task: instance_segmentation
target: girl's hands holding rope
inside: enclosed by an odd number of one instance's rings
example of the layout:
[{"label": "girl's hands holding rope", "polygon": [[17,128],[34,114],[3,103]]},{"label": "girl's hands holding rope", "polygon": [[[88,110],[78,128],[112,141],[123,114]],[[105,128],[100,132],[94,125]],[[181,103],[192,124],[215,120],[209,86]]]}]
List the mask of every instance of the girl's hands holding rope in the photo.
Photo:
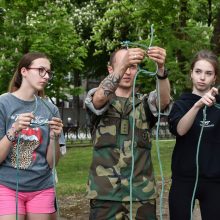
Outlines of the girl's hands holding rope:
[{"label": "girl's hands holding rope", "polygon": [[210,106],[214,105],[216,102],[215,94],[216,96],[218,93],[218,89],[214,87],[213,87],[206,93],[205,93],[201,99],[195,103],[195,107],[201,108],[202,107],[205,105]]},{"label": "girl's hands holding rope", "polygon": [[20,132],[23,129],[25,129],[30,126],[31,121],[35,118],[34,114],[32,113],[22,113],[24,114],[20,114],[17,118],[15,122],[14,122],[12,126],[15,130],[16,132]]},{"label": "girl's hands holding rope", "polygon": [[159,73],[163,73],[164,69],[164,67],[166,56],[166,50],[162,48],[155,46],[154,47],[150,47],[147,51],[147,56],[152,60],[156,62],[158,66]]},{"label": "girl's hands holding rope", "polygon": [[50,128],[50,139],[55,139],[55,137],[59,137],[61,134],[63,126],[62,120],[60,118],[54,117],[53,116],[52,120],[48,121],[48,124]]}]

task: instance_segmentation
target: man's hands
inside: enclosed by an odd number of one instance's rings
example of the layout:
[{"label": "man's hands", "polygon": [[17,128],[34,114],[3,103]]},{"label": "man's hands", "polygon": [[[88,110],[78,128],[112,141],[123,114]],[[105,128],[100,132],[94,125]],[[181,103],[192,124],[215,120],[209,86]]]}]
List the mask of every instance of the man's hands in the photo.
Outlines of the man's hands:
[{"label": "man's hands", "polygon": [[158,65],[158,70],[160,75],[163,74],[164,70],[164,66],[166,57],[166,50],[162,48],[155,46],[156,47],[151,47],[146,51],[140,48],[130,48],[126,50],[123,50],[122,54],[121,52],[120,55],[121,56],[117,56],[117,60],[118,61],[114,62],[114,72],[118,73],[125,72],[129,66],[133,65],[137,65],[142,62],[142,61],[146,56],[150,58],[151,60],[155,61]]},{"label": "man's hands", "polygon": [[130,48],[128,49],[123,49],[117,52],[117,54],[115,57],[116,60],[115,61],[113,64],[113,68],[115,73],[119,73],[121,77],[123,77],[122,76],[130,66],[134,65],[138,65],[144,58],[146,55],[146,51],[140,48]]},{"label": "man's hands", "polygon": [[147,52],[147,56],[152,60],[156,62],[158,66],[158,74],[161,76],[163,76],[164,71],[164,67],[166,56],[166,50],[162,48],[156,46],[154,47],[150,47]]}]

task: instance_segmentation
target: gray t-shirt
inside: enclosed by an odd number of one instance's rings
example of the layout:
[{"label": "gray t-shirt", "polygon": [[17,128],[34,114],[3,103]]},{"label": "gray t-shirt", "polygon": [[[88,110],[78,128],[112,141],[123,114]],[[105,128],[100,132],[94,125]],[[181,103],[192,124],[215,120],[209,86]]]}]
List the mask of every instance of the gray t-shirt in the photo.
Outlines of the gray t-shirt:
[{"label": "gray t-shirt", "polygon": [[[19,182],[18,190],[25,192],[36,191],[53,187],[53,182],[52,171],[46,159],[47,149],[49,142],[49,130],[48,125],[42,125],[40,126],[35,126],[24,129],[19,133],[19,138],[17,143],[12,144],[10,152],[5,160],[0,165],[0,184],[15,190],[17,181]],[[6,93],[0,96],[0,139],[2,139],[20,114],[34,111],[35,118],[34,123],[41,124],[45,123],[53,117],[59,117],[59,112],[56,106],[46,100],[42,101],[41,97],[36,97],[36,100],[32,101],[26,101],[19,99],[10,93]],[[66,144],[63,136],[60,137],[60,144]],[[18,151],[18,162],[16,157]],[[17,166],[19,167],[18,172],[17,171]]]}]

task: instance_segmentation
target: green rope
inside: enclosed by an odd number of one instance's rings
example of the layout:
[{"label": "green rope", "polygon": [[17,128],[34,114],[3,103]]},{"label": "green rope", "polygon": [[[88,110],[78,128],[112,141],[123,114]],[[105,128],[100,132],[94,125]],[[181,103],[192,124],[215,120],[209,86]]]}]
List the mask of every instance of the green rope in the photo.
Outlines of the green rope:
[{"label": "green rope", "polygon": [[201,128],[199,137],[197,146],[196,157],[196,176],[195,183],[193,191],[193,193],[191,201],[190,218],[190,220],[194,219],[193,218],[193,213],[194,201],[197,187],[198,183],[199,175],[199,157],[200,145],[203,133],[205,123],[206,119],[206,112],[207,106],[205,106],[203,110],[203,117],[202,126]]},{"label": "green rope", "polygon": [[[16,148],[16,171],[17,169],[16,174],[16,220],[18,220],[18,201],[19,177],[19,150],[20,138],[20,134],[18,137]],[[55,138],[53,150],[53,167],[52,171],[53,177],[53,182],[55,195],[56,205],[57,207],[58,219],[60,215],[59,209],[57,195],[56,186],[56,182],[55,178],[56,172],[55,165],[56,167],[56,142],[58,137],[54,134]],[[37,127],[44,126],[49,125],[47,124],[49,123],[45,122],[40,123],[32,122],[30,123],[30,127]],[[32,112],[34,114],[34,116],[38,106],[38,101],[36,96],[34,95],[35,100],[35,104],[34,109]],[[45,105],[51,114],[54,115],[53,113],[46,102],[41,98],[40,97],[41,102]]]},{"label": "green rope", "polygon": [[163,204],[164,186],[164,177],[162,164],[160,151],[159,140],[159,132],[161,117],[162,113],[161,112],[160,93],[159,80],[157,77],[156,83],[157,87],[156,92],[157,90],[158,104],[158,117],[156,129],[156,143],[157,155],[159,166],[160,173],[161,179],[161,184],[160,201],[160,219],[162,220],[163,218]]},{"label": "green rope", "polygon": [[[16,220],[18,220],[18,200],[19,184],[19,156],[20,152],[19,151],[20,139],[20,135],[18,135],[18,137],[16,147]],[[35,103],[34,108],[32,112],[34,114],[35,114],[38,104],[37,98],[34,94]]]},{"label": "green rope", "polygon": [[[203,110],[203,119],[201,128],[199,137],[197,145],[196,154],[196,176],[193,192],[191,201],[190,216],[190,220],[194,219],[193,218],[193,213],[194,203],[196,191],[198,185],[199,173],[199,154],[201,142],[202,137],[204,129],[204,127],[207,115],[206,113],[207,109],[207,106],[205,106]],[[219,103],[215,103],[214,106],[219,109],[220,109],[220,105]],[[219,90],[220,86],[217,86],[217,87]]]},{"label": "green rope", "polygon": [[[201,128],[199,137],[197,145],[196,154],[196,176],[193,192],[191,201],[190,216],[190,220],[194,219],[193,218],[193,213],[194,203],[196,191],[198,185],[199,173],[199,154],[201,142],[202,137],[204,129],[204,127],[207,115],[206,110],[207,112],[207,106],[205,106],[203,110],[203,119]],[[214,106],[219,109],[220,109],[220,105],[219,103],[215,103]],[[215,87],[219,89],[220,89],[220,85],[219,85],[217,86]]]},{"label": "green rope", "polygon": [[[60,213],[58,201],[56,186],[56,182],[55,178],[56,174],[56,167],[55,169],[56,165],[56,143],[58,138],[55,134],[54,132],[55,142],[54,140],[53,155],[53,172],[52,170],[53,176],[53,180],[55,195],[55,200],[57,208],[58,219],[60,215]],[[53,114],[51,110],[47,104],[42,98],[41,100],[43,103],[48,109],[53,116]]]},{"label": "green rope", "polygon": [[[151,72],[140,68],[141,67],[138,67],[138,71],[135,76],[133,85],[132,90],[132,106],[133,110],[132,127],[132,132],[131,153],[131,159],[132,157],[131,168],[130,179],[129,183],[130,189],[130,220],[132,220],[133,216],[132,215],[133,210],[132,209],[133,203],[132,205],[133,190],[133,186],[132,188],[133,183],[134,165],[134,149],[135,141],[134,143],[135,135],[135,89],[136,81],[138,74],[142,72],[143,73],[150,76],[156,76],[156,75],[158,71],[158,66],[156,62],[155,61],[156,66],[156,70],[155,72]],[[164,183],[163,171],[160,153],[159,142],[159,131],[160,121],[161,115],[165,115],[161,113],[160,98],[159,81],[157,78],[157,86],[156,86],[158,101],[158,116],[157,127],[156,138],[157,154],[159,163],[161,179],[162,179],[162,187],[160,195],[160,219],[163,220],[163,215],[162,211],[163,203]],[[128,48],[129,45],[133,46],[137,46],[141,47],[145,49],[148,49],[151,45],[153,40],[153,35],[154,31],[153,29],[153,25],[151,25],[151,38],[149,47],[146,47],[145,45],[134,43],[132,43],[128,41],[124,41],[122,44]]]},{"label": "green rope", "polygon": [[[162,183],[160,195],[160,219],[162,220],[163,218],[163,214],[162,210],[163,208],[163,204],[164,184],[164,177],[162,164],[160,152],[159,141],[159,132],[161,116],[166,114],[161,113],[160,94],[159,84],[159,80],[157,79],[156,84],[157,84],[156,88],[157,86],[156,92],[157,90],[158,104],[158,116],[156,132],[156,143],[157,155],[160,171],[161,181]],[[131,148],[132,162],[130,178],[130,219],[132,220],[132,191],[133,191],[132,187],[134,168],[134,149],[135,127],[135,90],[136,80],[138,75],[141,71],[140,69],[135,76],[134,81],[132,92],[132,105],[133,109],[132,126],[132,137]],[[156,74],[158,72],[155,72],[155,76]]]},{"label": "green rope", "polygon": [[18,148],[20,141],[20,137],[18,137],[16,152],[16,167],[17,165],[16,170],[16,220],[18,220],[18,198],[19,182],[19,146]]}]

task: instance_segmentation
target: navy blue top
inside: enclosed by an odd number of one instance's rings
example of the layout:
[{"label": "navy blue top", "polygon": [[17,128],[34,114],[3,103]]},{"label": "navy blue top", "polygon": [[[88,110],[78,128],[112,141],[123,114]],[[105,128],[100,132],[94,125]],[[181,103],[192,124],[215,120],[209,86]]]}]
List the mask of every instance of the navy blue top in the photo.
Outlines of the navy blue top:
[{"label": "navy blue top", "polygon": [[[206,119],[204,123],[203,122],[203,111],[204,107],[200,109],[196,117],[192,126],[188,132],[184,136],[179,136],[177,132],[177,125],[180,120],[192,107],[201,97],[197,95],[190,93],[182,94],[179,100],[175,101],[170,114],[168,118],[171,133],[176,136],[176,141],[172,157],[172,163],[171,167],[172,171],[172,178],[180,179],[184,179],[195,178],[196,172],[196,154],[200,132],[202,127],[202,124],[204,124],[203,134],[201,139],[199,155],[199,177],[205,179],[220,180],[220,110],[215,106],[207,107],[206,112]],[[220,97],[217,95],[217,102],[220,102]]]}]

